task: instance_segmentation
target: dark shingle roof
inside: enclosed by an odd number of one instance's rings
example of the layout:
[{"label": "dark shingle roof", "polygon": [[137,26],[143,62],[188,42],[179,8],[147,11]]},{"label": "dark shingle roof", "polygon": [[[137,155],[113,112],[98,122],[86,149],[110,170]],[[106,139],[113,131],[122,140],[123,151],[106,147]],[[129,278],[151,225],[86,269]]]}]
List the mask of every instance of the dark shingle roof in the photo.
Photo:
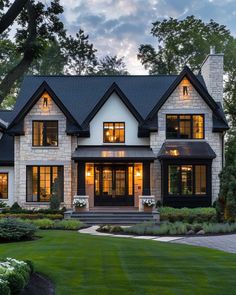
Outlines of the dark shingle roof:
[{"label": "dark shingle roof", "polygon": [[[113,83],[116,83],[121,90],[126,96],[142,117],[144,119],[154,107],[158,101],[163,95],[174,81],[178,75],[155,75],[151,76],[145,75],[147,76],[26,76],[23,81],[19,95],[14,109],[18,113],[37,89],[44,81],[48,84],[79,124],[82,124],[86,118]],[[198,76],[199,81],[205,86],[202,77]]]},{"label": "dark shingle roof", "polygon": [[10,136],[5,133],[1,138],[0,141],[0,166],[3,165],[13,165],[14,163],[14,137],[12,136]]}]

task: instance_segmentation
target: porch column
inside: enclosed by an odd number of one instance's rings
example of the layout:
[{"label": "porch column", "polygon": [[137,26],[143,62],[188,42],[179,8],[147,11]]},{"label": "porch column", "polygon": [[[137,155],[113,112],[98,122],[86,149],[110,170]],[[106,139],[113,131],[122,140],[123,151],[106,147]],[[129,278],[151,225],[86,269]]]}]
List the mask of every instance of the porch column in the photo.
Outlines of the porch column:
[{"label": "porch column", "polygon": [[151,193],[150,188],[150,162],[143,162],[143,190],[142,195],[150,196]]},{"label": "porch column", "polygon": [[86,194],[85,187],[85,162],[78,162],[78,174],[77,172],[78,178],[78,183],[77,194],[80,195],[84,196]]}]

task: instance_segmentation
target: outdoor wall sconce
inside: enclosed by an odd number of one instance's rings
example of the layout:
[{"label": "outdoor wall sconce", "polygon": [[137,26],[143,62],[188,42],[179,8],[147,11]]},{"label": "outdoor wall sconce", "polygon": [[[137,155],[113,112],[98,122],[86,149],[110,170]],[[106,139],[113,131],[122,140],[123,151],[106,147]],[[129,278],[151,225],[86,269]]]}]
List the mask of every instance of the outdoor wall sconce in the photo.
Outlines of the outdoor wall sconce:
[{"label": "outdoor wall sconce", "polygon": [[88,168],[86,174],[86,176],[89,176],[87,177],[91,176],[91,170],[92,169]]},{"label": "outdoor wall sconce", "polygon": [[140,177],[141,175],[140,169],[138,167],[136,170],[135,176]]},{"label": "outdoor wall sconce", "polygon": [[48,98],[47,97],[43,97],[43,108],[47,108],[48,106]]},{"label": "outdoor wall sconce", "polygon": [[185,97],[189,95],[189,91],[188,86],[183,86],[183,96]]}]

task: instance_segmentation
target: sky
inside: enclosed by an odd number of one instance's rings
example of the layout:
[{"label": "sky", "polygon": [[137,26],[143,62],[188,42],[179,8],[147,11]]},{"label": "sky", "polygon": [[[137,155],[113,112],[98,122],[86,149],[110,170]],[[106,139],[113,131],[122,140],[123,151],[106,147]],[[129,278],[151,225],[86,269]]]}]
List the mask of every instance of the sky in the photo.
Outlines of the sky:
[{"label": "sky", "polygon": [[137,55],[140,44],[151,44],[155,47],[157,41],[150,33],[153,22],[171,17],[175,18],[182,19],[189,15],[193,15],[207,22],[211,19],[219,23],[227,26],[231,31],[233,35],[236,35],[236,0],[62,0],[60,1],[64,8],[63,21],[69,34],[73,35],[81,28],[88,34],[90,40],[98,51],[97,54],[100,58],[106,55],[116,55],[119,57],[123,57],[128,69],[131,74],[148,74],[137,59]]}]

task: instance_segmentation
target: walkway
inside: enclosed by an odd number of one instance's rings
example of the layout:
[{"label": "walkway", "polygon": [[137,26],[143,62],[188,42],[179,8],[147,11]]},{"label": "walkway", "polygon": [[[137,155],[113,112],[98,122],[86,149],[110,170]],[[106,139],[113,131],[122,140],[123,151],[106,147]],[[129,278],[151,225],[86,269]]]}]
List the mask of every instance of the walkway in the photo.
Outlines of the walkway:
[{"label": "walkway", "polygon": [[220,250],[231,253],[236,253],[236,234],[228,235],[206,236],[189,237],[173,236],[142,236],[126,235],[122,235],[98,232],[96,231],[100,226],[91,226],[91,227],[84,229],[79,230],[80,233],[89,234],[99,236],[109,236],[118,238],[119,237],[126,238],[141,239],[157,241],[162,242],[167,242],[183,244],[212,248]]}]

